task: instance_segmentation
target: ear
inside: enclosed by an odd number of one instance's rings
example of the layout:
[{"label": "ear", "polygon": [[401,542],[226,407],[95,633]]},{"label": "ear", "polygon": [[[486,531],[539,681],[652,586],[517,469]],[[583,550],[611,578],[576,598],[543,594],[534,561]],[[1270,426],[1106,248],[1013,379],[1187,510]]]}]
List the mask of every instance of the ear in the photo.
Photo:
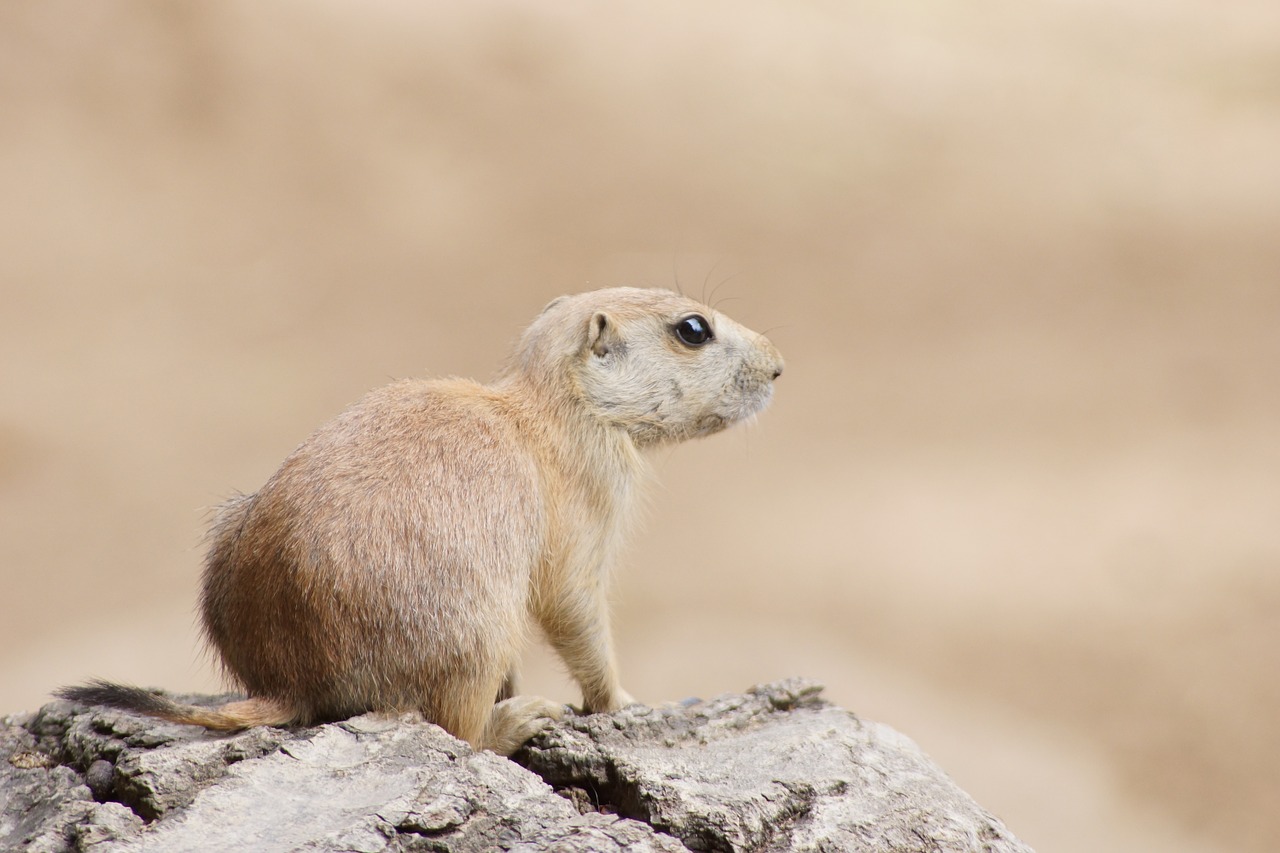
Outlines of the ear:
[{"label": "ear", "polygon": [[596,312],[590,320],[587,336],[587,345],[595,356],[602,357],[622,349],[623,343],[616,324],[605,312]]},{"label": "ear", "polygon": [[562,295],[552,300],[544,306],[540,313],[540,316],[559,304],[566,301],[569,297],[566,295]]}]

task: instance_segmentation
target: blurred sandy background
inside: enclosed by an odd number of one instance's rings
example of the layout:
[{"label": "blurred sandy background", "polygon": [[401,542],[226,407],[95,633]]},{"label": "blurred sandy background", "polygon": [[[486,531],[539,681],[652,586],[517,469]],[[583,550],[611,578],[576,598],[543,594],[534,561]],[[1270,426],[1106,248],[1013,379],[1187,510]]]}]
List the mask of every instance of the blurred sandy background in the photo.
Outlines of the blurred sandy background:
[{"label": "blurred sandy background", "polygon": [[[649,517],[619,576],[617,627],[627,688],[647,701],[713,694],[797,673],[824,680],[834,701],[911,734],[970,792],[1040,851],[1272,851],[1280,841],[1280,141],[1280,6],[1272,0],[893,2],[410,3],[8,2],[0,11],[0,711],[37,708],[52,687],[94,674],[179,689],[214,689],[218,678],[200,652],[193,613],[206,509],[235,489],[254,490],[309,431],[374,385],[405,375],[491,375],[519,329],[555,294],[620,283],[715,290],[724,310],[771,335],[789,360],[774,405],[755,426],[659,455]],[[577,702],[547,654],[533,654],[529,687]]]}]

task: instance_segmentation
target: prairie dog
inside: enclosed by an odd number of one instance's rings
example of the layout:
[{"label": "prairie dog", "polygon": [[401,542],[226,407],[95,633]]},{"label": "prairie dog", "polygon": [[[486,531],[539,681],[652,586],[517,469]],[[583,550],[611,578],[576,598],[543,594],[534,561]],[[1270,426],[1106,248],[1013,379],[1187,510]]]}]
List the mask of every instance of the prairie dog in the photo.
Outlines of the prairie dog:
[{"label": "prairie dog", "polygon": [[416,711],[477,748],[509,754],[561,712],[561,706],[539,697],[514,695],[517,658],[532,627],[539,626],[581,687],[585,710],[612,711],[634,701],[620,686],[610,631],[607,588],[647,448],[715,433],[764,409],[784,362],[769,340],[700,303],[668,291],[614,287],[556,299],[529,325],[497,379],[488,386],[457,379],[399,381],[372,392],[307,438],[258,492],[223,504],[213,524],[201,599],[204,631],[230,677],[250,698],[214,709],[184,705],[139,688],[99,681],[59,691],[64,698],[114,706],[215,729],[315,723],[372,711]]}]

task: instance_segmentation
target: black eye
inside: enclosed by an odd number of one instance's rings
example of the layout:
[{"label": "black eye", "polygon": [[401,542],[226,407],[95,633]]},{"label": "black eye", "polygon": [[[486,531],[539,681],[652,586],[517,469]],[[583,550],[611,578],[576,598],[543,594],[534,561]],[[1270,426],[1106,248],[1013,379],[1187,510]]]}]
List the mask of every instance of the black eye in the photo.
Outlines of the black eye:
[{"label": "black eye", "polygon": [[675,335],[685,344],[692,347],[701,346],[714,338],[710,325],[706,319],[700,315],[693,314],[679,320],[674,327]]}]

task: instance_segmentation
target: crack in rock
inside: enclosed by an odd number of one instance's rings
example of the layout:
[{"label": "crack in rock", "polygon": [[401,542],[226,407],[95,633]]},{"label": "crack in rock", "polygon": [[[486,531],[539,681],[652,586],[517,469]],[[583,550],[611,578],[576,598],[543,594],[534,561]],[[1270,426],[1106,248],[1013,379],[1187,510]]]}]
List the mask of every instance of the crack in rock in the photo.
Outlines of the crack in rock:
[{"label": "crack in rock", "polygon": [[1027,851],[994,817],[980,809],[907,739],[886,727],[864,721],[823,701],[817,683],[794,679],[715,699],[657,708],[632,707],[608,716],[572,717],[538,736],[514,757],[561,791],[590,790],[594,802],[670,835],[693,850],[736,851],[807,849]]}]

